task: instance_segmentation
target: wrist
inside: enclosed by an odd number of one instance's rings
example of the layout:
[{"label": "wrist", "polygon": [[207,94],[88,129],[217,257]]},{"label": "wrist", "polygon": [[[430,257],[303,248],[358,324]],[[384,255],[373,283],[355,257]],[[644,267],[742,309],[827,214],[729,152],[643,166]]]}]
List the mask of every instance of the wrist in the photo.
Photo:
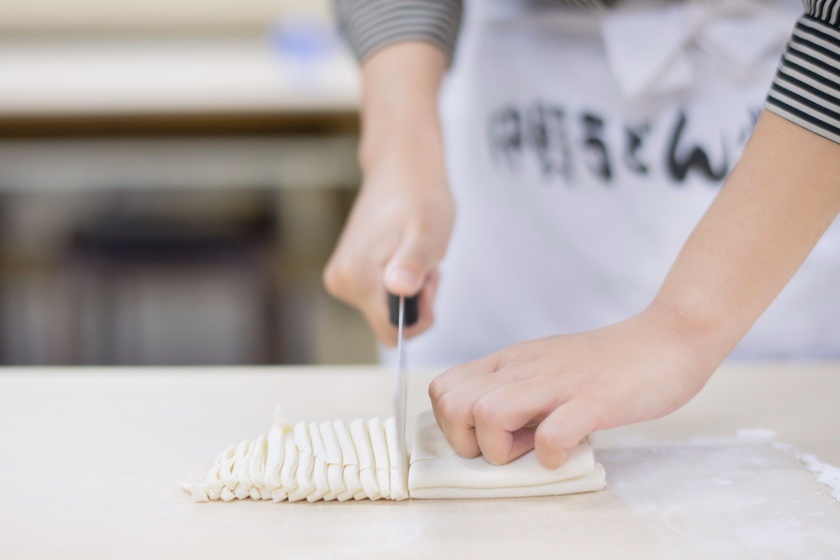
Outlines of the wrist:
[{"label": "wrist", "polygon": [[713,372],[739,342],[745,331],[732,329],[730,323],[724,319],[724,315],[715,313],[698,303],[689,305],[663,297],[660,293],[643,313],[658,327],[658,332],[666,343],[676,345],[689,354],[696,363],[699,370]]},{"label": "wrist", "polygon": [[366,115],[363,119],[358,155],[359,163],[363,172],[367,173],[384,161],[391,159],[411,159],[423,161],[432,168],[443,167],[443,143],[441,130],[436,110],[424,110],[419,108],[415,111],[404,113],[379,109],[376,115]]},{"label": "wrist", "polygon": [[396,153],[413,151],[419,154],[442,155],[441,129],[439,121],[437,103],[440,84],[447,65],[446,55],[438,48],[424,42],[408,41],[393,44],[378,51],[365,62],[362,69],[364,88],[362,103],[362,132],[359,153],[359,159],[363,170],[378,163],[379,159]]}]

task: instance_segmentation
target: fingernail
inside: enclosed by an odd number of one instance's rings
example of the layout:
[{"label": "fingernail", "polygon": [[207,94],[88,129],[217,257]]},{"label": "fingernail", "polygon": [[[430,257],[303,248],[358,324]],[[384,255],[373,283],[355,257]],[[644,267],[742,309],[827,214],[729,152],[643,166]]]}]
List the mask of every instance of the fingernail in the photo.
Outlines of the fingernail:
[{"label": "fingernail", "polygon": [[389,269],[386,280],[388,284],[393,287],[408,290],[414,289],[418,282],[417,276],[407,268],[401,267]]}]

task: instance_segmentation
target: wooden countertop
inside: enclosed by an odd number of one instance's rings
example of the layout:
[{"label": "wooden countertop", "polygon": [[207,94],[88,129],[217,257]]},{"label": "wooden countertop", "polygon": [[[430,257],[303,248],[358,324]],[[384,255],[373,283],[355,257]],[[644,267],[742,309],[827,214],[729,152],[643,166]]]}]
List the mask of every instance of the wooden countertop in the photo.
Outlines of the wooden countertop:
[{"label": "wooden countertop", "polygon": [[[0,473],[0,558],[233,558],[396,558],[700,558],[789,557],[834,558],[840,556],[840,502],[792,457],[770,444],[784,441],[829,463],[840,464],[840,415],[836,402],[840,389],[840,364],[725,366],[694,401],[666,419],[595,434],[596,454],[607,470],[608,488],[598,493],[548,498],[475,501],[434,501],[278,504],[249,502],[194,504],[175,482],[189,474],[201,478],[224,447],[267,431],[276,404],[294,421],[389,415],[390,373],[376,368],[354,367],[47,369],[0,369]],[[436,372],[412,372],[409,408],[413,415],[428,406],[424,387]]]}]

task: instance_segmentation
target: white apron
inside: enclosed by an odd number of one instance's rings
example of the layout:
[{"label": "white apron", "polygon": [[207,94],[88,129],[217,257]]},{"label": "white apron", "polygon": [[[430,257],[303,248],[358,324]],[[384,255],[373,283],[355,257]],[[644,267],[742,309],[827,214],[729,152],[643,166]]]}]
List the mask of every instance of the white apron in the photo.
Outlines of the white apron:
[{"label": "white apron", "polygon": [[[433,328],[410,344],[411,365],[449,365],[481,357],[518,341],[602,327],[638,313],[651,301],[679,250],[737,160],[758,115],[792,25],[802,9],[799,0],[691,0],[677,4],[651,0],[633,1],[601,14],[513,0],[479,1],[468,4],[456,59],[441,101],[448,171],[457,206],[456,225],[443,269]],[[797,275],[733,353],[734,357],[770,359],[840,357],[840,295],[835,287],[840,276],[840,229],[834,225]]]}]

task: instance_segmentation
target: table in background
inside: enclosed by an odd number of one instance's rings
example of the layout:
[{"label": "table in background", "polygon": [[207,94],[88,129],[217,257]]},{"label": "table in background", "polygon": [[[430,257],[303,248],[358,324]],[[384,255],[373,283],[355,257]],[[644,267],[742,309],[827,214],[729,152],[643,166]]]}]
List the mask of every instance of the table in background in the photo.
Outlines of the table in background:
[{"label": "table in background", "polygon": [[[123,31],[52,34],[10,34],[0,39],[0,211],[5,245],[0,252],[0,301],[7,335],[0,338],[0,356],[17,363],[73,363],[69,330],[80,330],[60,295],[69,262],[80,260],[66,249],[79,230],[100,219],[86,211],[85,204],[100,208],[102,201],[115,208],[143,197],[158,205],[161,195],[186,197],[274,194],[270,206],[278,224],[277,239],[294,240],[298,261],[315,266],[339,226],[346,196],[335,189],[354,189],[360,181],[356,155],[360,82],[357,63],[335,37],[331,24],[325,22],[313,31],[315,44],[301,50],[281,36],[284,26],[246,31]],[[301,284],[298,277],[320,276],[320,271],[291,271],[286,261],[275,263],[284,290]],[[288,300],[308,298],[302,308],[324,307],[323,297],[307,287],[305,294],[280,294]],[[59,317],[45,317],[37,305],[45,300]],[[293,348],[307,346],[285,339],[278,344]],[[318,359],[316,351],[303,352],[304,361]],[[301,361],[301,356],[284,352],[289,361]],[[306,206],[290,207],[289,200]],[[296,323],[313,323],[318,317]]]},{"label": "table in background", "polygon": [[239,185],[277,185],[283,187],[350,185],[355,181],[356,171],[354,138],[358,131],[359,69],[349,52],[332,42],[311,56],[296,56],[273,45],[270,33],[248,35],[39,37],[13,37],[0,40],[0,190],[18,192],[147,188],[235,188]]},{"label": "table in background", "polygon": [[[561,497],[505,500],[270,504],[253,502],[194,504],[175,482],[189,473],[201,477],[224,447],[268,431],[275,405],[283,405],[286,416],[295,420],[348,419],[390,414],[390,372],[373,368],[11,369],[0,371],[0,457],[4,482],[0,487],[0,556],[7,558],[43,557],[128,558],[228,558],[241,555],[250,557],[469,558],[553,557],[584,558],[740,558],[782,547],[805,546],[809,557],[836,557],[840,551],[840,524],[828,529],[820,525],[840,519],[840,504],[802,468],[786,464],[786,476],[809,489],[802,503],[813,500],[814,510],[797,517],[771,501],[769,534],[801,536],[802,542],[756,540],[756,534],[738,532],[733,541],[699,523],[688,536],[668,504],[680,500],[680,486],[655,487],[649,502],[635,503],[627,500],[632,482],[663,457],[661,442],[730,436],[743,427],[777,430],[779,439],[840,465],[840,420],[835,401],[840,389],[840,364],[725,366],[692,403],[665,419],[595,434],[596,452],[607,468],[608,488],[601,492]],[[435,372],[417,371],[410,379],[409,417],[428,406],[425,388]],[[708,523],[734,515],[723,501],[705,501],[696,497]],[[748,473],[758,483],[774,473],[774,466],[758,464]],[[693,450],[699,459],[718,448],[682,448]],[[732,483],[707,473],[710,481]],[[768,497],[784,489],[767,487]],[[720,486],[708,489],[725,497]],[[810,527],[821,527],[813,540]],[[636,462],[620,461],[630,455]]]}]

